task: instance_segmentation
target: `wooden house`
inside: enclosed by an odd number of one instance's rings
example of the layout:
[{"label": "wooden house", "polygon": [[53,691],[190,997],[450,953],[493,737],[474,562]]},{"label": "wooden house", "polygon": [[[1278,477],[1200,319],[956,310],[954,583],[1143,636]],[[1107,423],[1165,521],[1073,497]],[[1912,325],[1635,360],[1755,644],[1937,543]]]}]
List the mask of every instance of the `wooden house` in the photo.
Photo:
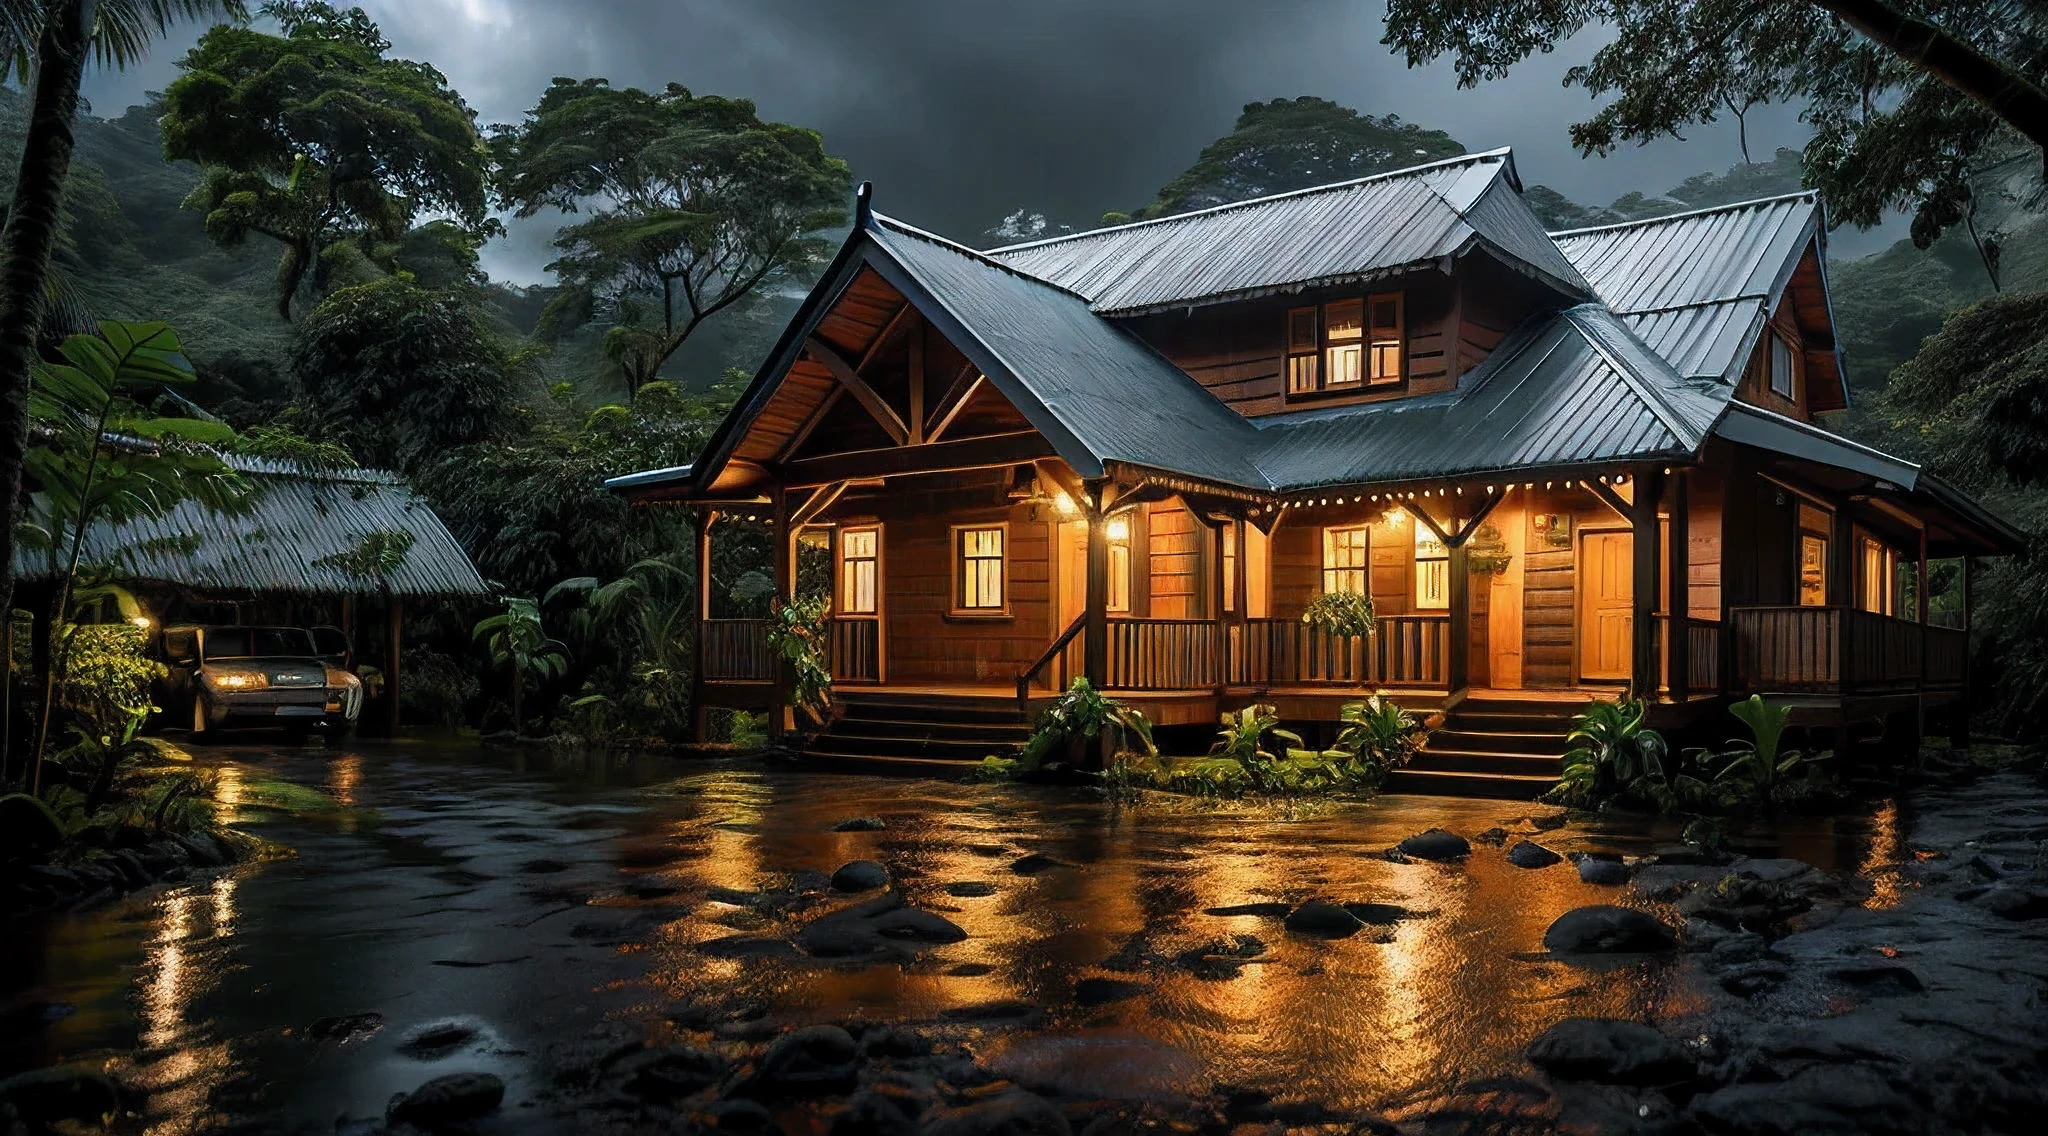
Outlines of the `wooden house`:
[{"label": "wooden house", "polygon": [[[1928,561],[2016,552],[2020,534],[1919,467],[1835,435],[1823,423],[1849,403],[1828,300],[1823,203],[1804,193],[1617,226],[1548,234],[1523,201],[1511,153],[1501,150],[1179,216],[978,252],[871,211],[864,186],[855,229],[698,462],[613,479],[636,502],[693,502],[705,543],[729,516],[769,521],[786,594],[799,540],[828,542],[833,566],[832,665],[843,716],[810,745],[819,757],[978,758],[1037,701],[1084,675],[1164,724],[1213,723],[1218,712],[1264,700],[1296,722],[1333,721],[1342,702],[1379,689],[1443,717],[1404,786],[1520,793],[1552,781],[1573,705],[1631,688],[1649,695],[1658,721],[1683,726],[1752,691],[1795,700],[1807,721],[1837,727],[1889,721],[1896,738],[1959,706],[1966,677],[1967,614],[1930,608]],[[699,643],[700,706],[781,705],[760,622],[713,618],[707,601]],[[1369,594],[1379,617],[1372,635],[1339,640],[1301,618],[1314,596],[1331,591]]]}]

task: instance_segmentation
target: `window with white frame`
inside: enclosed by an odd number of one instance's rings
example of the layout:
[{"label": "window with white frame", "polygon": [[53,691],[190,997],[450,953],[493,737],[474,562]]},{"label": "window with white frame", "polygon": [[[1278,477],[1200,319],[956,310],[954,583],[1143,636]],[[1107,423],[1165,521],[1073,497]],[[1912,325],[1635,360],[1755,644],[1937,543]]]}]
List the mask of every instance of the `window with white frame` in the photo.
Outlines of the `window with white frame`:
[{"label": "window with white frame", "polygon": [[839,613],[846,615],[874,615],[878,609],[879,530],[875,528],[854,528],[843,531],[840,538],[841,561]]},{"label": "window with white frame", "polygon": [[1419,609],[1447,609],[1449,600],[1450,567],[1447,546],[1426,526],[1418,523],[1414,529],[1415,606]]},{"label": "window with white frame", "polygon": [[1323,530],[1323,545],[1322,590],[1327,594],[1345,593],[1369,596],[1369,530],[1365,525],[1327,528]]},{"label": "window with white frame", "polygon": [[954,529],[955,573],[955,608],[964,612],[999,612],[1006,609],[1006,526],[962,526]]},{"label": "window with white frame", "polygon": [[1793,347],[1786,337],[1774,331],[1769,337],[1769,384],[1772,392],[1789,400],[1796,400],[1796,380]]}]

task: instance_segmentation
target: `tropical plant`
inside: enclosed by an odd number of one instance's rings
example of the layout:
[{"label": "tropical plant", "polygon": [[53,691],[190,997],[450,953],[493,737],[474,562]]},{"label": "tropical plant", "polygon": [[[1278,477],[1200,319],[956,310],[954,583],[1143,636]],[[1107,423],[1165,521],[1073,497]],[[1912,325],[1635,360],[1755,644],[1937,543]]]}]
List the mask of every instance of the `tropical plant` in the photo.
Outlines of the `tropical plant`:
[{"label": "tropical plant", "polygon": [[659,92],[613,88],[606,79],[557,79],[518,125],[495,128],[492,140],[498,162],[497,193],[503,206],[526,218],[546,209],[588,213],[587,219],[560,230],[555,243],[562,256],[551,266],[564,285],[540,321],[543,336],[558,337],[600,318],[609,325],[602,348],[633,398],[705,321],[758,290],[801,278],[829,254],[829,244],[814,234],[842,224],[851,175],[845,162],[827,155],[817,132],[761,120],[750,101],[695,94],[673,83]]},{"label": "tropical plant", "polygon": [[1303,609],[1302,622],[1319,628],[1336,637],[1353,638],[1369,635],[1376,625],[1375,608],[1370,596],[1349,592],[1323,592],[1314,597]]},{"label": "tropical plant", "polygon": [[31,419],[27,405],[40,334],[51,293],[50,263],[59,241],[64,192],[73,157],[80,86],[89,57],[104,67],[123,68],[140,57],[149,43],[181,19],[211,15],[242,16],[240,0],[0,0],[0,82],[21,78],[32,85],[31,109],[12,195],[0,233],[0,503],[0,601],[0,612],[13,610],[15,539]]},{"label": "tropical plant", "polygon": [[1625,694],[1611,701],[1594,702],[1573,719],[1560,782],[1543,799],[1576,807],[1603,807],[1613,804],[1633,803],[1668,812],[1683,802],[1704,795],[1704,784],[1669,761],[1669,747],[1660,733],[1644,725],[1646,706],[1641,700]]},{"label": "tropical plant", "polygon": [[827,719],[831,698],[831,676],[829,662],[829,596],[822,593],[796,597],[773,606],[767,634],[770,648],[791,666],[794,683],[791,693],[791,704],[821,724]]},{"label": "tropical plant", "polygon": [[514,734],[523,732],[523,693],[529,677],[542,682],[559,677],[566,672],[569,660],[567,646],[546,635],[537,601],[527,597],[507,596],[501,598],[503,610],[478,622],[472,630],[473,639],[483,644],[493,666],[510,668],[510,699]]},{"label": "tropical plant", "polygon": [[265,4],[263,12],[279,20],[282,36],[230,24],[214,28],[179,62],[183,73],[164,92],[162,130],[165,158],[196,162],[204,175],[186,205],[206,212],[206,233],[221,247],[239,246],[253,233],[281,243],[275,301],[281,318],[288,319],[308,277],[316,292],[324,290],[335,266],[362,263],[385,265],[419,213],[445,213],[473,231],[485,228],[488,154],[464,100],[431,65],[386,56],[390,44],[359,7],[342,11],[327,3],[294,1]]},{"label": "tropical plant", "polygon": [[1034,773],[1094,741],[1106,744],[1114,753],[1130,750],[1135,744],[1142,755],[1157,759],[1158,754],[1149,720],[1139,710],[1098,691],[1085,677],[1075,677],[1068,690],[1041,711],[1028,738],[1015,757],[990,756],[984,763],[986,773],[1003,776]]},{"label": "tropical plant", "polygon": [[1375,786],[1383,780],[1386,774],[1405,765],[1420,746],[1428,731],[1422,723],[1383,692],[1377,692],[1366,699],[1347,702],[1340,708],[1340,729],[1332,750],[1364,765],[1362,772]]},{"label": "tropical plant", "polygon": [[1811,764],[1822,758],[1809,757],[1799,750],[1781,750],[1782,738],[1792,710],[1785,704],[1766,701],[1756,694],[1747,699],[1730,705],[1729,712],[1748,727],[1752,736],[1749,742],[1735,742],[1721,755],[1726,761],[1716,780],[1740,786],[1750,798],[1763,800],[1774,799],[1801,768],[1807,765],[1809,777],[1820,770]]},{"label": "tropical plant", "polygon": [[74,742],[57,755],[57,761],[73,769],[84,787],[87,812],[98,809],[112,790],[118,765],[137,752],[137,734],[155,709],[150,700],[150,684],[168,674],[167,668],[145,654],[146,631],[132,622],[66,625],[54,645],[57,656],[52,671],[63,676],[55,691],[56,705],[67,713]]},{"label": "tropical plant", "polygon": [[[51,626],[69,621],[87,530],[97,522],[116,523],[162,515],[183,500],[198,499],[224,512],[233,512],[245,501],[245,483],[208,445],[232,442],[233,431],[211,420],[158,417],[139,401],[143,393],[193,381],[176,334],[164,324],[106,321],[97,335],[75,335],[61,345],[61,362],[37,364],[29,409],[48,439],[28,454],[26,468],[40,486],[29,515],[18,528],[16,539],[43,552],[58,583]],[[47,673],[34,757],[39,763],[47,745],[54,687],[62,681],[61,662]]]},{"label": "tropical plant", "polygon": [[[1270,779],[1265,774],[1281,761],[1289,749],[1302,749],[1306,744],[1297,733],[1281,728],[1277,707],[1267,704],[1255,704],[1221,715],[1221,726],[1210,748],[1210,756],[1232,759],[1240,763],[1256,782]],[[1281,743],[1277,753],[1270,749],[1268,739]]]},{"label": "tropical plant", "polygon": [[613,690],[587,681],[585,693],[570,704],[593,728],[583,731],[588,736],[608,735],[633,720],[645,725],[651,733],[678,738],[690,722],[691,631],[697,606],[696,567],[685,553],[671,552],[634,562],[622,575],[606,583],[588,575],[559,582],[543,598],[544,608],[575,601],[570,615],[576,640],[621,661]]}]

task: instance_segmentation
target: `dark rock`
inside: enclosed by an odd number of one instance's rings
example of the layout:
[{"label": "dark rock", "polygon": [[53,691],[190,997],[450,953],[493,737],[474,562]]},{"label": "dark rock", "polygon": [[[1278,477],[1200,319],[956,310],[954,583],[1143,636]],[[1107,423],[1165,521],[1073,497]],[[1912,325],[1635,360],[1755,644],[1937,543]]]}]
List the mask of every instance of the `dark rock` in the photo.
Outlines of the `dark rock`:
[{"label": "dark rock", "polygon": [[910,1027],[882,1025],[869,1028],[859,1035],[859,1048],[863,1058],[884,1058],[897,1059],[928,1056],[935,1047],[934,1040]]},{"label": "dark rock", "polygon": [[455,1073],[432,1079],[394,1103],[389,1112],[389,1119],[429,1129],[468,1121],[492,1113],[503,1101],[505,1086],[497,1076],[484,1073]]},{"label": "dark rock", "polygon": [[962,941],[968,937],[964,929],[935,913],[908,907],[902,907],[883,914],[871,921],[875,931],[884,938],[930,944],[942,944]]},{"label": "dark rock", "polygon": [[1209,980],[1227,980],[1240,976],[1245,961],[1263,955],[1267,948],[1263,941],[1252,935],[1238,935],[1231,938],[1214,940],[1179,952],[1172,960],[1175,966],[1188,971],[1198,978]]},{"label": "dark rock", "polygon": [[994,968],[986,964],[978,963],[960,963],[946,969],[945,974],[949,976],[966,977],[978,977],[993,973]]},{"label": "dark rock", "polygon": [[1072,866],[1049,856],[1037,852],[1020,858],[1010,865],[1010,870],[1015,874],[1022,876],[1033,876],[1052,869]]},{"label": "dark rock", "polygon": [[751,1087],[763,1091],[737,1093],[766,1100],[789,1096],[812,1096],[851,1091],[858,1076],[859,1046],[845,1029],[829,1024],[796,1029],[777,1038],[768,1047],[751,1079]]},{"label": "dark rock", "polygon": [[1742,997],[1752,997],[1774,988],[1789,978],[1789,970],[1774,963],[1760,962],[1743,965],[1724,974],[1721,979],[1722,988],[1732,994]]},{"label": "dark rock", "polygon": [[1504,827],[1497,826],[1486,829],[1473,837],[1473,842],[1497,847],[1504,844],[1509,834]]},{"label": "dark rock", "polygon": [[1837,968],[1829,972],[1830,977],[1845,984],[1855,986],[1870,995],[1920,993],[1925,991],[1925,985],[1916,973],[1907,967],[1896,965],[1869,965]]},{"label": "dark rock", "polygon": [[1464,838],[1443,829],[1431,829],[1404,839],[1395,846],[1393,851],[1408,858],[1440,862],[1462,859],[1470,854],[1471,846]]},{"label": "dark rock", "polygon": [[771,1136],[782,1132],[769,1108],[756,1100],[741,1098],[715,1100],[705,1106],[699,1117],[712,1132],[747,1132]]},{"label": "dark rock", "polygon": [[830,883],[834,890],[846,892],[861,892],[879,889],[888,886],[889,874],[886,868],[878,862],[870,860],[855,860],[842,865],[832,874]]},{"label": "dark rock", "polygon": [[2000,883],[1989,888],[1970,901],[1976,906],[2006,919],[2017,921],[2033,920],[2048,917],[2048,889],[2022,886],[2009,883]]},{"label": "dark rock", "polygon": [[942,1011],[941,1017],[949,1021],[1011,1025],[1036,1021],[1043,1017],[1043,1012],[1038,1006],[1017,999],[1002,999],[952,1008]]},{"label": "dark rock", "polygon": [[849,1097],[844,1106],[831,1115],[827,1136],[914,1136],[918,1128],[916,1120],[921,1110],[916,1108],[917,1102],[905,1094],[873,1090],[864,1090]]},{"label": "dark rock", "polygon": [[384,1016],[376,1012],[361,1012],[352,1014],[324,1017],[315,1020],[307,1029],[307,1037],[312,1040],[345,1043],[373,1035],[384,1027]]},{"label": "dark rock", "polygon": [[939,1110],[927,1115],[919,1129],[920,1136],[1071,1136],[1071,1128],[1063,1113],[1043,1099],[1025,1091],[1013,1089],[994,1093],[955,1108]]},{"label": "dark rock", "polygon": [[545,858],[537,858],[521,865],[519,870],[526,874],[551,874],[558,873],[568,870],[569,865],[557,860]]},{"label": "dark rock", "polygon": [[1360,921],[1369,925],[1385,927],[1416,917],[1416,913],[1396,905],[1380,903],[1344,903],[1343,908]]},{"label": "dark rock", "polygon": [[479,1034],[475,1028],[460,1022],[447,1021],[427,1025],[413,1031],[397,1047],[399,1052],[416,1059],[432,1060],[444,1057],[472,1041]]},{"label": "dark rock", "polygon": [[1546,931],[1543,942],[1548,950],[1558,953],[1631,953],[1669,950],[1675,948],[1675,937],[1670,927],[1646,912],[1609,905],[1591,905],[1568,912],[1556,919]]},{"label": "dark rock", "polygon": [[1554,1025],[1532,1041],[1525,1054],[1531,1063],[1552,1076],[1564,1079],[1631,1085],[1661,1085],[1690,1079],[1696,1072],[1694,1059],[1682,1046],[1647,1025],[1618,1019],[1568,1018]]},{"label": "dark rock", "polygon": [[1873,1068],[1855,1064],[1810,1066],[1784,1081],[1740,1083],[1694,1097],[1689,1110],[1706,1130],[1736,1136],[1786,1136],[1814,1133],[1899,1133],[1928,1131],[1926,1119]]},{"label": "dark rock", "polygon": [[1629,883],[1630,872],[1627,866],[1618,860],[1589,856],[1577,860],[1577,869],[1581,881],[1590,884],[1604,886],[1620,886]]},{"label": "dark rock", "polygon": [[1511,864],[1526,869],[1541,869],[1558,863],[1564,858],[1557,853],[1533,842],[1524,840],[1517,843],[1509,850],[1506,857]]},{"label": "dark rock", "polygon": [[103,1073],[80,1068],[56,1067],[30,1071],[0,1080],[0,1106],[11,1107],[22,1122],[39,1131],[59,1121],[75,1121],[97,1128],[102,1118],[122,1111],[122,1096],[118,1083]]},{"label": "dark rock", "polygon": [[1101,978],[1085,978],[1077,981],[1074,996],[1075,1003],[1084,1006],[1099,1006],[1138,997],[1148,992],[1150,987],[1143,983],[1125,980]]},{"label": "dark rock", "polygon": [[1742,871],[1723,877],[1711,885],[1695,889],[1677,904],[1681,913],[1713,922],[1729,928],[1755,932],[1775,927],[1791,916],[1811,909],[1812,901],[1781,882],[1774,882]]},{"label": "dark rock", "polygon": [[1324,939],[1342,939],[1357,933],[1365,924],[1344,907],[1321,901],[1311,901],[1301,905],[1286,916],[1283,925],[1288,932]]},{"label": "dark rock", "polygon": [[949,896],[965,898],[976,898],[995,895],[997,889],[990,883],[979,881],[965,881],[946,884],[944,890]]},{"label": "dark rock", "polygon": [[202,840],[192,836],[181,836],[175,838],[186,853],[192,863],[205,867],[217,866],[224,862],[220,855],[218,847],[209,840]]},{"label": "dark rock", "polygon": [[846,819],[832,826],[835,832],[859,832],[880,831],[888,828],[887,823],[878,816],[865,816]]},{"label": "dark rock", "polygon": [[83,888],[82,880],[73,871],[59,866],[43,864],[30,864],[17,870],[19,878],[45,891],[60,895],[74,894]]},{"label": "dark rock", "polygon": [[668,1101],[691,1095],[722,1080],[726,1072],[724,1064],[713,1054],[689,1046],[675,1045],[643,1050],[618,1062],[614,1071],[626,1091],[642,1098],[659,1101]]},{"label": "dark rock", "polygon": [[1257,902],[1210,908],[1204,910],[1204,914],[1222,917],[1240,917],[1285,918],[1293,909],[1291,905],[1280,902]]}]

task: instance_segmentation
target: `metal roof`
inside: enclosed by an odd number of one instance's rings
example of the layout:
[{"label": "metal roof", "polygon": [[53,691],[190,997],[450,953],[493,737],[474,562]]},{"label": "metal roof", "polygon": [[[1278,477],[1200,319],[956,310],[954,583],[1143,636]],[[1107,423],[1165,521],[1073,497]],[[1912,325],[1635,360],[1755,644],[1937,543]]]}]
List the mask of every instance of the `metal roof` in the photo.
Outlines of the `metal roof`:
[{"label": "metal roof", "polygon": [[1264,442],[1257,462],[1277,490],[1430,478],[1513,469],[1688,456],[1697,450],[1728,400],[1730,391],[1681,377],[1609,312],[1595,305],[1584,305],[1525,325],[1450,393],[1259,419]]},{"label": "metal roof", "polygon": [[966,248],[877,214],[867,233],[887,258],[870,263],[906,295],[924,294],[942,311],[924,313],[937,324],[952,321],[948,336],[1083,476],[1098,476],[1105,460],[1158,467],[1231,485],[1265,488],[1264,480],[1248,456],[1259,434],[1253,425],[1135,336],[1094,314],[1080,297]]},{"label": "metal roof", "polygon": [[1097,315],[1119,316],[1389,276],[1459,257],[1479,246],[1572,297],[1591,297],[1593,289],[1547,236],[1521,199],[1510,150],[1500,149],[1332,185],[1236,203],[1169,217],[990,250],[987,256],[1085,297]]},{"label": "metal roof", "polygon": [[1601,301],[1618,313],[1644,313],[1695,305],[1747,299],[1773,301],[1783,289],[1818,224],[1820,206],[1816,193],[1806,192],[1635,222],[1553,233],[1551,238],[1591,284]]},{"label": "metal roof", "polygon": [[[315,561],[355,551],[371,532],[404,531],[414,542],[386,584],[394,594],[414,597],[485,594],[489,589],[462,548],[435,512],[398,475],[376,470],[310,471],[282,462],[233,456],[225,459],[247,477],[255,490],[246,510],[227,516],[192,500],[181,503],[164,516],[115,524],[98,522],[85,530],[81,563],[124,579],[159,582],[206,590],[338,595],[377,592],[382,585]],[[15,570],[24,579],[56,577],[62,565],[50,554],[17,546]]]}]

